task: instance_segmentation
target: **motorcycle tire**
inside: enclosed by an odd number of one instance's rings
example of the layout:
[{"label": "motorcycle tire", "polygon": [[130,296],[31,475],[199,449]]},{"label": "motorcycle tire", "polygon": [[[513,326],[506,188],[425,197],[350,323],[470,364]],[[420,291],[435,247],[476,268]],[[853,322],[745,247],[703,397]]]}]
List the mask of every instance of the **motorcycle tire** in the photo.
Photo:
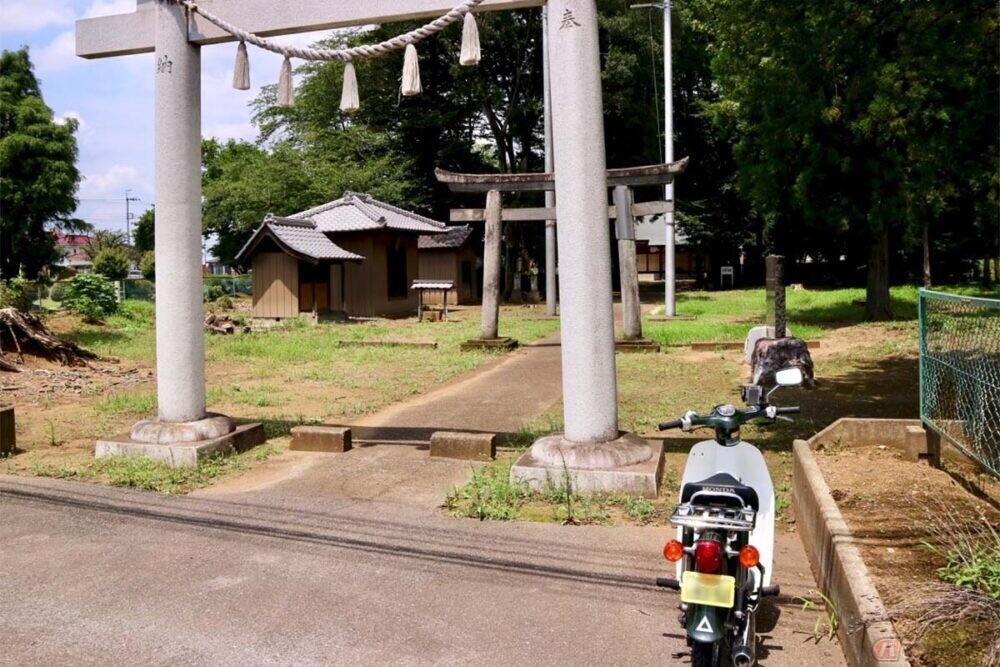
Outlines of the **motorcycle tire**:
[{"label": "motorcycle tire", "polygon": [[719,661],[721,649],[720,642],[699,642],[695,641],[692,645],[691,650],[691,663],[692,667],[719,667]]}]

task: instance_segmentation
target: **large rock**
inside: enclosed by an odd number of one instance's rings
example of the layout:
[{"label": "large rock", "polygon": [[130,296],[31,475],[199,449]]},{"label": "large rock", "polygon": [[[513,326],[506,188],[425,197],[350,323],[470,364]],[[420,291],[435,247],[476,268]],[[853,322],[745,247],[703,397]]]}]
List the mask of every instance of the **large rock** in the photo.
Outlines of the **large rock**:
[{"label": "large rock", "polygon": [[813,362],[807,346],[803,340],[795,338],[761,338],[756,342],[751,359],[752,383],[764,386],[773,386],[775,382],[775,373],[783,368],[796,367],[801,369],[805,380],[803,384],[807,386],[813,385],[814,377],[814,371]]},{"label": "large rock", "polygon": [[[748,333],[744,345],[744,363],[750,364],[752,361],[752,356],[757,342],[762,339],[767,338],[775,338],[775,327],[771,326],[761,325],[753,327]],[[786,326],[785,337],[793,337],[791,328]]]}]

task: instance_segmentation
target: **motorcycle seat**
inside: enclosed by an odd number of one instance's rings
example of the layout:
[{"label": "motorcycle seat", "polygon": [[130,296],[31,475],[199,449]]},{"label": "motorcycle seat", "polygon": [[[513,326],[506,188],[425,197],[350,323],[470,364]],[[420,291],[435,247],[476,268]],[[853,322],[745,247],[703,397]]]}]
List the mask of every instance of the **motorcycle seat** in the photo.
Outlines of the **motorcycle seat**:
[{"label": "motorcycle seat", "polygon": [[[681,502],[685,503],[690,501],[694,494],[701,492],[710,493],[714,491],[730,493],[740,498],[744,504],[755,510],[759,510],[759,502],[757,493],[753,488],[742,484],[730,474],[722,472],[697,482],[689,482],[683,486],[681,494]],[[725,498],[723,495],[718,498]]]}]

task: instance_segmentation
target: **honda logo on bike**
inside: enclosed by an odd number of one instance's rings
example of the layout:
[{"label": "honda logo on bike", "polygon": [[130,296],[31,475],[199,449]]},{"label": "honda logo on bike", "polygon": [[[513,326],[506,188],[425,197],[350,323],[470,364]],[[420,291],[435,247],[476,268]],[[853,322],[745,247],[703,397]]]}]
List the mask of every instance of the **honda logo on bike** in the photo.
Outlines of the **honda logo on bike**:
[{"label": "honda logo on bike", "polygon": [[881,661],[898,661],[901,655],[901,650],[900,641],[897,639],[884,638],[877,640],[873,647],[873,653],[876,660]]}]

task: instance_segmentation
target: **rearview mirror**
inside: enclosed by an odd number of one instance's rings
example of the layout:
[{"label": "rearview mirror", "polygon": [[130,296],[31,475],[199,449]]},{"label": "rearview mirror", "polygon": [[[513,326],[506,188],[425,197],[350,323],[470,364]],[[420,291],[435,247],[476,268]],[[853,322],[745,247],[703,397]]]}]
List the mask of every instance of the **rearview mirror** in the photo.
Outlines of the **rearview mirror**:
[{"label": "rearview mirror", "polygon": [[784,386],[794,386],[802,384],[804,377],[801,369],[797,367],[791,367],[780,370],[775,373],[775,380],[777,385]]}]

